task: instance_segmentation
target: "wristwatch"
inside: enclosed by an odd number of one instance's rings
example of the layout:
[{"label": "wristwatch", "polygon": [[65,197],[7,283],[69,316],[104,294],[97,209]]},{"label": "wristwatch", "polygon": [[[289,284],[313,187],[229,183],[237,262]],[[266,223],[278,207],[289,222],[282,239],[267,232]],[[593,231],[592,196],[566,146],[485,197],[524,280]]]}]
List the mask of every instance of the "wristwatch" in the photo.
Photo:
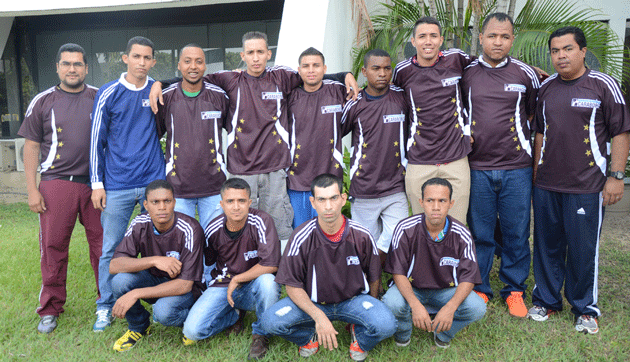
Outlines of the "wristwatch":
[{"label": "wristwatch", "polygon": [[614,178],[618,180],[622,180],[626,177],[625,176],[624,172],[620,171],[611,171],[609,176]]}]

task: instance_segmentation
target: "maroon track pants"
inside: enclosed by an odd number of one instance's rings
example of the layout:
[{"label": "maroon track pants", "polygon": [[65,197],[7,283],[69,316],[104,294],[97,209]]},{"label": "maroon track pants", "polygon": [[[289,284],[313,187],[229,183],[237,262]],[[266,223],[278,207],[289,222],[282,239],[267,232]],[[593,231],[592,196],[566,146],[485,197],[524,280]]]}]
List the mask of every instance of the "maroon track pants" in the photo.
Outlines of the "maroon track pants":
[{"label": "maroon track pants", "polygon": [[91,200],[91,189],[88,185],[70,181],[60,180],[40,181],[39,189],[45,201],[46,211],[40,215],[40,242],[42,285],[39,297],[40,305],[36,312],[41,316],[48,315],[54,315],[58,316],[64,311],[63,306],[66,300],[66,287],[69,243],[78,215],[80,223],[84,226],[89,247],[90,260],[94,273],[98,292],[98,268],[102,247],[103,232],[100,220],[100,210],[94,209]]}]

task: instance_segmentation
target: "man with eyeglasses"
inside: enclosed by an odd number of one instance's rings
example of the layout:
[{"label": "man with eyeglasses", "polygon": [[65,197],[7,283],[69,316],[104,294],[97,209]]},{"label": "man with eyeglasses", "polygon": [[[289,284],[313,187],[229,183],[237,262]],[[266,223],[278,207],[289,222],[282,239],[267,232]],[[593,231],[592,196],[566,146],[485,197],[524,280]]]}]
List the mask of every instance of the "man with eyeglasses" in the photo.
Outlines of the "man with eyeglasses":
[{"label": "man with eyeglasses", "polygon": [[[37,311],[41,318],[37,328],[40,333],[50,333],[56,328],[59,315],[63,312],[66,299],[66,284],[69,242],[78,216],[85,229],[90,252],[90,260],[97,282],[99,258],[101,254],[103,232],[100,222],[101,211],[92,207],[91,198],[92,191],[89,182],[89,157],[91,122],[90,116],[97,89],[84,83],[88,70],[84,48],[76,44],[69,43],[61,46],[58,51],[56,68],[60,83],[35,96],[28,108],[18,135],[25,137],[24,160],[29,206],[32,211],[39,214],[40,230],[40,257],[42,284],[39,296],[40,305]],[[38,188],[36,177],[37,165],[41,166],[41,181]]]}]

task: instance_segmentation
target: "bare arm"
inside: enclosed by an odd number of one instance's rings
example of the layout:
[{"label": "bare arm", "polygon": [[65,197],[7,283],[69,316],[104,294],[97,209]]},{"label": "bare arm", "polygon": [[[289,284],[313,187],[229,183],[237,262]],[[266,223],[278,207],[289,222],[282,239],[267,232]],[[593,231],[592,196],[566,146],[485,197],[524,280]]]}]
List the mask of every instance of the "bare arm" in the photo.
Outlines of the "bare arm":
[{"label": "bare arm", "polygon": [[246,272],[233,276],[228,286],[227,295],[227,299],[229,304],[234,308],[234,302],[232,298],[233,291],[238,288],[241,283],[245,283],[255,279],[264,274],[271,274],[276,272],[278,268],[269,266],[263,266],[259,264],[256,264],[248,270]]},{"label": "bare arm", "polygon": [[[622,133],[612,138],[611,155],[611,160],[610,171],[620,171],[625,172],[625,167],[627,160],[630,147],[630,142],[629,133]],[[624,189],[624,181],[609,177],[606,182],[603,191],[603,206],[615,204],[623,197]]]},{"label": "bare arm", "polygon": [[393,274],[394,281],[400,293],[410,306],[412,313],[412,320],[415,327],[427,331],[432,331],[431,320],[429,315],[426,309],[414,294],[411,284],[405,275]]},{"label": "bare arm", "polygon": [[331,350],[338,347],[336,336],[338,333],[334,328],[327,316],[312,302],[304,289],[286,285],[286,291],[288,296],[300,309],[306,313],[315,321],[316,333],[317,333],[319,342],[323,348],[327,348]]},{"label": "bare arm", "polygon": [[469,282],[461,282],[456,288],[455,293],[451,299],[443,306],[434,318],[432,326],[435,333],[440,333],[444,331],[450,330],[455,312],[460,305],[468,296],[474,287],[474,284]]},{"label": "bare arm", "polygon": [[134,273],[154,267],[167,273],[168,273],[170,278],[175,278],[181,271],[182,263],[174,257],[154,256],[152,257],[133,258],[131,257],[119,257],[111,259],[109,270],[110,274],[127,273]]},{"label": "bare arm", "polygon": [[537,170],[538,166],[541,156],[541,151],[543,140],[543,134],[539,133],[535,133],[534,148],[534,153],[533,174],[533,181],[537,180],[536,179]]},{"label": "bare arm", "polygon": [[379,287],[380,280],[377,280],[368,284],[370,289],[369,294],[373,297],[378,299],[378,295]]},{"label": "bare arm", "polygon": [[44,200],[38,189],[36,178],[37,174],[37,168],[39,163],[40,143],[27,139],[25,139],[24,154],[23,159],[26,179],[26,183],[28,195],[28,202],[30,210],[37,213],[42,213],[46,211],[46,208]]}]

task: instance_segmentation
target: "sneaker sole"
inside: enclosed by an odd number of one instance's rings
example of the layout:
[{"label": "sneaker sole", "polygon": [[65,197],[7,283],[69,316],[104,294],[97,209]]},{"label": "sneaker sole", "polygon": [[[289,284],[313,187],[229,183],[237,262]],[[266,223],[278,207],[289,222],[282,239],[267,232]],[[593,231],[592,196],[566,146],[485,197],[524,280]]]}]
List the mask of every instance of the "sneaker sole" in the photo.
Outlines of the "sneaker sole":
[{"label": "sneaker sole", "polygon": [[401,342],[395,341],[396,346],[401,347],[406,347],[410,345],[410,339],[405,342]]},{"label": "sneaker sole", "polygon": [[576,331],[586,334],[590,334],[592,335],[598,333],[599,329],[599,328],[592,330],[591,328],[587,328],[581,325],[577,325],[579,326],[575,326]]},{"label": "sneaker sole", "polygon": [[549,319],[549,315],[542,316],[535,314],[527,314],[527,316],[526,317],[538,322],[543,322]]}]

